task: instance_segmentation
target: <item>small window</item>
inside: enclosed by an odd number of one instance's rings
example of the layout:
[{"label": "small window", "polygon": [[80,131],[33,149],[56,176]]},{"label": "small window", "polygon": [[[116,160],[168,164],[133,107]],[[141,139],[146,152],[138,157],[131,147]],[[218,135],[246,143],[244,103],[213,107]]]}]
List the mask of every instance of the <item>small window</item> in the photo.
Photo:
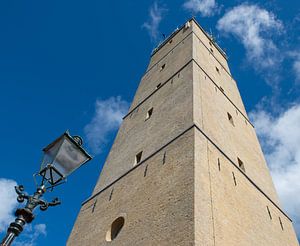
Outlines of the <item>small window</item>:
[{"label": "small window", "polygon": [[136,165],[140,163],[142,158],[142,151],[138,153],[135,158],[135,164],[133,165]]},{"label": "small window", "polygon": [[221,86],[219,87],[220,91],[224,93],[224,90]]},{"label": "small window", "polygon": [[169,43],[170,45],[173,41],[174,40],[170,39]]},{"label": "small window", "polygon": [[245,172],[245,169],[243,161],[242,161],[238,158],[237,157],[238,163],[238,165],[240,169],[244,172]]},{"label": "small window", "polygon": [[164,64],[160,67],[160,71],[161,71],[165,68],[166,64]]},{"label": "small window", "polygon": [[211,53],[213,53],[213,49],[211,47],[210,49]]},{"label": "small window", "polygon": [[159,83],[156,87],[156,89],[160,88],[161,87],[161,83]]},{"label": "small window", "polygon": [[220,74],[219,68],[217,67],[215,67],[217,72]]},{"label": "small window", "polygon": [[234,126],[234,123],[233,118],[231,114],[227,112],[228,119],[233,126]]},{"label": "small window", "polygon": [[209,45],[212,46],[212,42],[210,40]]},{"label": "small window", "polygon": [[153,107],[151,108],[147,111],[146,119],[144,120],[147,120],[152,116],[153,112]]},{"label": "small window", "polygon": [[113,241],[119,234],[124,225],[125,221],[124,217],[118,217],[111,225],[110,229],[107,231],[106,236],[106,241],[109,242]]}]

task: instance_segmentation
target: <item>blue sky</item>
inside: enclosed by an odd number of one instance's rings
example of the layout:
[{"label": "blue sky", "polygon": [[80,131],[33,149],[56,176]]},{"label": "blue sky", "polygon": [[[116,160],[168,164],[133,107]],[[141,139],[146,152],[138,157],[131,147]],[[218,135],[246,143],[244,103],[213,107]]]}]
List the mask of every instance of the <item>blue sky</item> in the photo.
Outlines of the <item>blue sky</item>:
[{"label": "blue sky", "polygon": [[300,199],[298,195],[300,191],[299,179],[300,175],[300,104],[299,99],[300,75],[300,2],[295,0],[251,1],[184,0],[138,1],[50,1],[12,1],[0,2],[0,112],[1,116],[0,127],[1,142],[0,193],[5,200],[0,207],[0,236],[2,236],[6,221],[11,219],[8,207],[15,207],[12,188],[15,182],[24,184],[28,191],[34,190],[32,174],[38,170],[42,154],[41,149],[68,128],[72,134],[78,134],[84,137],[87,148],[94,155],[94,159],[69,178],[68,183],[58,188],[53,193],[48,195],[49,199],[59,196],[63,204],[44,212],[37,211],[36,219],[19,240],[19,245],[64,245],[72,228],[82,201],[90,195],[106,157],[121,119],[133,97],[141,77],[145,71],[152,49],[162,40],[163,34],[167,35],[194,15],[203,27],[214,35],[218,43],[228,54],[231,71],[237,82],[247,110],[255,124],[283,205],[295,222],[299,238],[300,232]]}]

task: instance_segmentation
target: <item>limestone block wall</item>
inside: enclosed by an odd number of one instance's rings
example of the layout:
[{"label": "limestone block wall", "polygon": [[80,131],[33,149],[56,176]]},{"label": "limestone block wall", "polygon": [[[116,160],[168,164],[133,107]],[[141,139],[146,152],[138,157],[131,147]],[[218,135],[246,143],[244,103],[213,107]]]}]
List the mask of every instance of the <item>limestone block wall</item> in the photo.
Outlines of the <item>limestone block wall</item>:
[{"label": "limestone block wall", "polygon": [[[267,194],[271,197],[273,201],[279,204],[279,200],[274,187],[273,182],[256,135],[254,128],[224,95],[205,75],[196,65],[194,72],[195,74],[194,83],[199,83],[199,99],[194,106],[196,112],[200,107],[201,109],[202,115],[200,116],[202,121],[202,129],[213,142],[233,161],[238,165],[238,158],[243,162],[245,169],[245,173]],[[228,117],[228,112],[232,118],[232,123]]]},{"label": "limestone block wall", "polygon": [[[143,150],[142,159],[158,150],[162,146],[174,138],[184,130],[191,126],[193,122],[192,99],[193,101],[192,76],[192,63],[189,63],[187,66],[163,85],[148,99],[125,118],[120,128],[102,171],[98,182],[94,190],[94,194],[100,190],[133,167],[136,154]],[[146,120],[147,111],[153,107],[153,113],[150,119]]]},{"label": "limestone block wall", "polygon": [[[122,178],[105,189],[97,196],[82,206],[81,210],[69,239],[67,245],[78,246],[127,245],[133,246],[172,245],[194,245],[194,180],[193,176],[194,168],[194,134],[192,128],[167,146],[146,160]],[[126,219],[124,225],[117,238],[111,242],[106,242],[106,234],[112,223],[118,216],[122,216]],[[166,152],[164,163],[162,158]]]},{"label": "limestone block wall", "polygon": [[[203,211],[198,209],[207,206],[211,208],[210,214],[213,219],[212,227],[214,243],[205,244],[201,243],[202,236],[196,232],[196,245],[236,245],[249,246],[258,245],[299,246],[296,237],[291,221],[272,203],[247,180],[240,170],[229,162],[217,148],[212,144],[197,130],[195,133],[195,165],[196,169],[195,174],[199,173],[195,181],[195,216],[201,218]],[[206,220],[197,219],[194,228],[207,228],[207,224]],[[205,198],[209,192],[211,200],[201,199],[203,195]],[[203,152],[205,143],[207,146],[207,153]],[[208,182],[210,183],[209,187],[202,185]],[[208,154],[205,156],[201,155]]]},{"label": "limestone block wall", "polygon": [[[170,52],[163,56],[158,60],[157,57],[160,57],[163,51],[158,51],[158,53],[152,56],[151,60],[150,64],[154,63],[152,60],[157,60],[146,72],[142,78],[136,93],[129,111],[133,110],[136,106],[155,91],[157,86],[164,83],[172,78],[176,74],[182,70],[188,63],[192,58],[192,35],[187,35],[176,45],[172,43],[173,48]],[[176,39],[179,38],[176,34]],[[180,33],[179,31],[178,35],[181,36]]]}]

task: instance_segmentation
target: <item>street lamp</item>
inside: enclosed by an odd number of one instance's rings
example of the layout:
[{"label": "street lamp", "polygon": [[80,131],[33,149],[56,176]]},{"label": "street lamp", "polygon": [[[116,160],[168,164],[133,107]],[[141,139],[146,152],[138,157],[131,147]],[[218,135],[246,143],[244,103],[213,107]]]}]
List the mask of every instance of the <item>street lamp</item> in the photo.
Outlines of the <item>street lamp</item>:
[{"label": "street lamp", "polygon": [[[34,177],[37,188],[33,195],[29,195],[24,191],[24,187],[21,185],[15,187],[15,190],[18,195],[17,200],[18,202],[23,203],[26,199],[26,204],[24,208],[17,209],[15,213],[16,217],[15,221],[10,224],[6,235],[1,243],[1,246],[9,246],[22,231],[26,223],[31,223],[34,218],[33,210],[39,205],[41,211],[45,211],[49,207],[59,205],[60,201],[56,198],[50,202],[40,199],[49,188],[52,191],[54,187],[65,182],[67,177],[74,171],[93,158],[82,148],[83,140],[78,136],[70,136],[69,132],[67,131],[53,142],[43,149],[44,157],[39,172],[33,175]],[[41,181],[38,184],[37,180]]]}]

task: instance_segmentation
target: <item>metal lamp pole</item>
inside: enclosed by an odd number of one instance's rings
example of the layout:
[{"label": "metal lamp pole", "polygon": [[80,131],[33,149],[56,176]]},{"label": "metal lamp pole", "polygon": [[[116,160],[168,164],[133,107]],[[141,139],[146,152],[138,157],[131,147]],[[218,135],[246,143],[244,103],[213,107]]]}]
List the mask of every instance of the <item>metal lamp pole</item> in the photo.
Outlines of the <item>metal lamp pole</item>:
[{"label": "metal lamp pole", "polygon": [[[47,210],[49,207],[59,205],[61,202],[56,198],[50,202],[48,202],[42,199],[43,196],[48,189],[52,191],[54,187],[59,185],[65,182],[67,177],[74,171],[93,158],[82,148],[83,140],[78,136],[71,136],[67,130],[66,132],[43,149],[44,153],[44,157],[41,166],[40,171],[34,175],[37,188],[33,195],[29,195],[24,191],[24,187],[21,185],[14,187],[17,194],[17,202],[23,203],[26,199],[26,203],[24,207],[15,211],[16,220],[10,224],[6,235],[0,245],[3,246],[10,246],[16,237],[22,232],[25,225],[32,222],[34,219],[34,211],[37,206],[43,211]],[[36,178],[41,180],[39,184],[37,183]]]},{"label": "metal lamp pole", "polygon": [[8,229],[5,237],[1,243],[1,246],[10,246],[16,237],[22,232],[24,227],[26,223],[31,223],[34,218],[33,211],[38,205],[42,211],[46,211],[49,206],[55,206],[61,203],[56,197],[52,202],[49,203],[41,199],[46,190],[45,186],[38,187],[36,191],[33,195],[29,195],[24,192],[24,188],[21,184],[20,186],[15,186],[15,190],[18,195],[17,199],[21,204],[25,200],[27,200],[25,207],[21,209],[17,209],[15,213],[16,217],[15,221],[11,223]]}]

